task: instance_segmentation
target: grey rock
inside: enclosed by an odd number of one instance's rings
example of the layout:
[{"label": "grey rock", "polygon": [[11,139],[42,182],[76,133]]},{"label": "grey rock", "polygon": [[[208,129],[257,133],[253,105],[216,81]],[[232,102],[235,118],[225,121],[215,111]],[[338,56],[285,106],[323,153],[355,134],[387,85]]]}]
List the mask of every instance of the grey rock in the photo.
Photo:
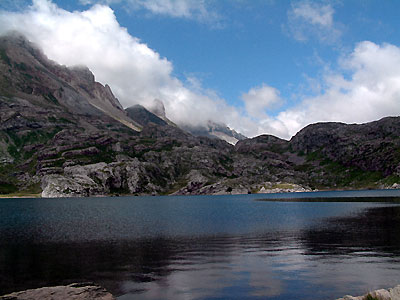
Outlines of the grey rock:
[{"label": "grey rock", "polygon": [[0,300],[67,300],[67,299],[74,300],[115,300],[112,294],[110,294],[107,290],[100,286],[92,283],[88,283],[78,284],[77,283],[64,286],[44,287],[42,288],[26,290],[26,291],[17,292],[2,296],[0,296]]},{"label": "grey rock", "polygon": [[358,296],[354,297],[354,296],[347,295],[342,298],[336,299],[339,300],[364,300],[368,294],[379,299],[380,300],[400,300],[400,285],[396,286],[397,287],[386,289],[381,289],[373,291],[362,296]]},{"label": "grey rock", "polygon": [[62,157],[67,158],[76,157],[74,156],[91,155],[95,155],[99,153],[100,152],[97,148],[92,146],[92,147],[81,149],[66,151],[63,154],[62,152]]}]

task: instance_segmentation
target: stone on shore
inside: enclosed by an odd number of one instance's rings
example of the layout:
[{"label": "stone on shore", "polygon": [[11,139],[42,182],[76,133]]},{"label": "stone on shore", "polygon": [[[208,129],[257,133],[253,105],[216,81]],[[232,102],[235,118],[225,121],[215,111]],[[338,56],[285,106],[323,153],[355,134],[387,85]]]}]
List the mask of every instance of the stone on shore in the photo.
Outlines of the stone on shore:
[{"label": "stone on shore", "polygon": [[0,296],[0,300],[68,300],[87,300],[91,299],[102,300],[115,300],[112,294],[102,287],[98,285],[91,283],[75,283],[66,286],[62,286],[46,287],[35,289],[25,290],[27,291],[16,292],[6,295]]},{"label": "stone on shore", "polygon": [[370,294],[371,296],[376,298],[380,300],[400,300],[400,285],[395,286],[397,287],[386,289],[381,289],[373,291],[362,296],[358,296],[356,297],[347,295],[342,298],[336,299],[339,300],[362,300],[366,299],[367,295]]}]

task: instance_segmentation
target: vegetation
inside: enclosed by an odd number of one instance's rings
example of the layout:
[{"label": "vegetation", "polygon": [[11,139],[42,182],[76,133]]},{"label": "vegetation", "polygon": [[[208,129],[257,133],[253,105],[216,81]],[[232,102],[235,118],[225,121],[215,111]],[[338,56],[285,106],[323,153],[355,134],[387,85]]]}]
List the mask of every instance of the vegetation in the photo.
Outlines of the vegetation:
[{"label": "vegetation", "polygon": [[5,49],[0,49],[0,57],[8,66],[12,66],[11,63],[11,61],[6,52]]},{"label": "vegetation", "polygon": [[277,183],[279,184],[275,184],[270,188],[273,189],[290,189],[294,187],[294,185],[293,184],[285,183]]},{"label": "vegetation", "polygon": [[18,191],[18,187],[15,185],[11,183],[5,182],[0,182],[0,194],[10,194]]},{"label": "vegetation", "polygon": [[382,300],[377,297],[372,296],[371,294],[367,294],[364,298],[363,300]]},{"label": "vegetation", "polygon": [[44,98],[49,101],[57,105],[59,105],[59,103],[55,96],[51,93],[46,94],[48,95],[43,95]]}]

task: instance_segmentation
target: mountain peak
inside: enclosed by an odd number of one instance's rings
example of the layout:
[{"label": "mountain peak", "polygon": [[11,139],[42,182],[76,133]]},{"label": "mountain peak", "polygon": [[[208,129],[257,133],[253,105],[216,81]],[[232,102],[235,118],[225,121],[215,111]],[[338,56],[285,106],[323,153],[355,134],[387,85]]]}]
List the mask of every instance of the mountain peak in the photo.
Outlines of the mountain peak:
[{"label": "mountain peak", "polygon": [[148,106],[148,110],[162,119],[164,119],[166,118],[166,114],[165,107],[162,101],[158,99],[154,99],[152,103]]},{"label": "mountain peak", "polygon": [[12,33],[5,36],[0,37],[0,91],[7,94],[32,100],[47,105],[57,106],[61,109],[72,111],[78,114],[86,114],[96,116],[104,114],[118,121],[136,131],[140,131],[141,127],[128,117],[119,102],[114,96],[109,86],[105,86],[95,81],[95,77],[91,71],[85,66],[75,66],[70,68],[58,64],[48,59],[41,50],[23,36],[16,33]]}]

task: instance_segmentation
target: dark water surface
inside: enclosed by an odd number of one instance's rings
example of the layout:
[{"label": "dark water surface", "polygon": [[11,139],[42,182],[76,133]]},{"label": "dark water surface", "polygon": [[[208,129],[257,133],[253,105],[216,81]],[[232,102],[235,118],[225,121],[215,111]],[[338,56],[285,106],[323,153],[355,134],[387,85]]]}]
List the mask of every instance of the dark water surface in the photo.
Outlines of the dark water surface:
[{"label": "dark water surface", "polygon": [[[329,192],[263,195],[166,197],[75,198],[55,199],[0,199],[0,294],[31,288],[85,281],[93,281],[104,286],[120,299],[332,299],[348,294],[362,294],[372,289],[389,287],[400,284],[400,205],[393,197],[400,197],[400,191],[362,191],[358,192]],[[320,197],[335,197],[329,202],[311,202]],[[291,197],[301,198],[307,202],[280,201]],[[344,199],[363,202],[340,202]],[[264,198],[276,201],[254,201]]]}]

